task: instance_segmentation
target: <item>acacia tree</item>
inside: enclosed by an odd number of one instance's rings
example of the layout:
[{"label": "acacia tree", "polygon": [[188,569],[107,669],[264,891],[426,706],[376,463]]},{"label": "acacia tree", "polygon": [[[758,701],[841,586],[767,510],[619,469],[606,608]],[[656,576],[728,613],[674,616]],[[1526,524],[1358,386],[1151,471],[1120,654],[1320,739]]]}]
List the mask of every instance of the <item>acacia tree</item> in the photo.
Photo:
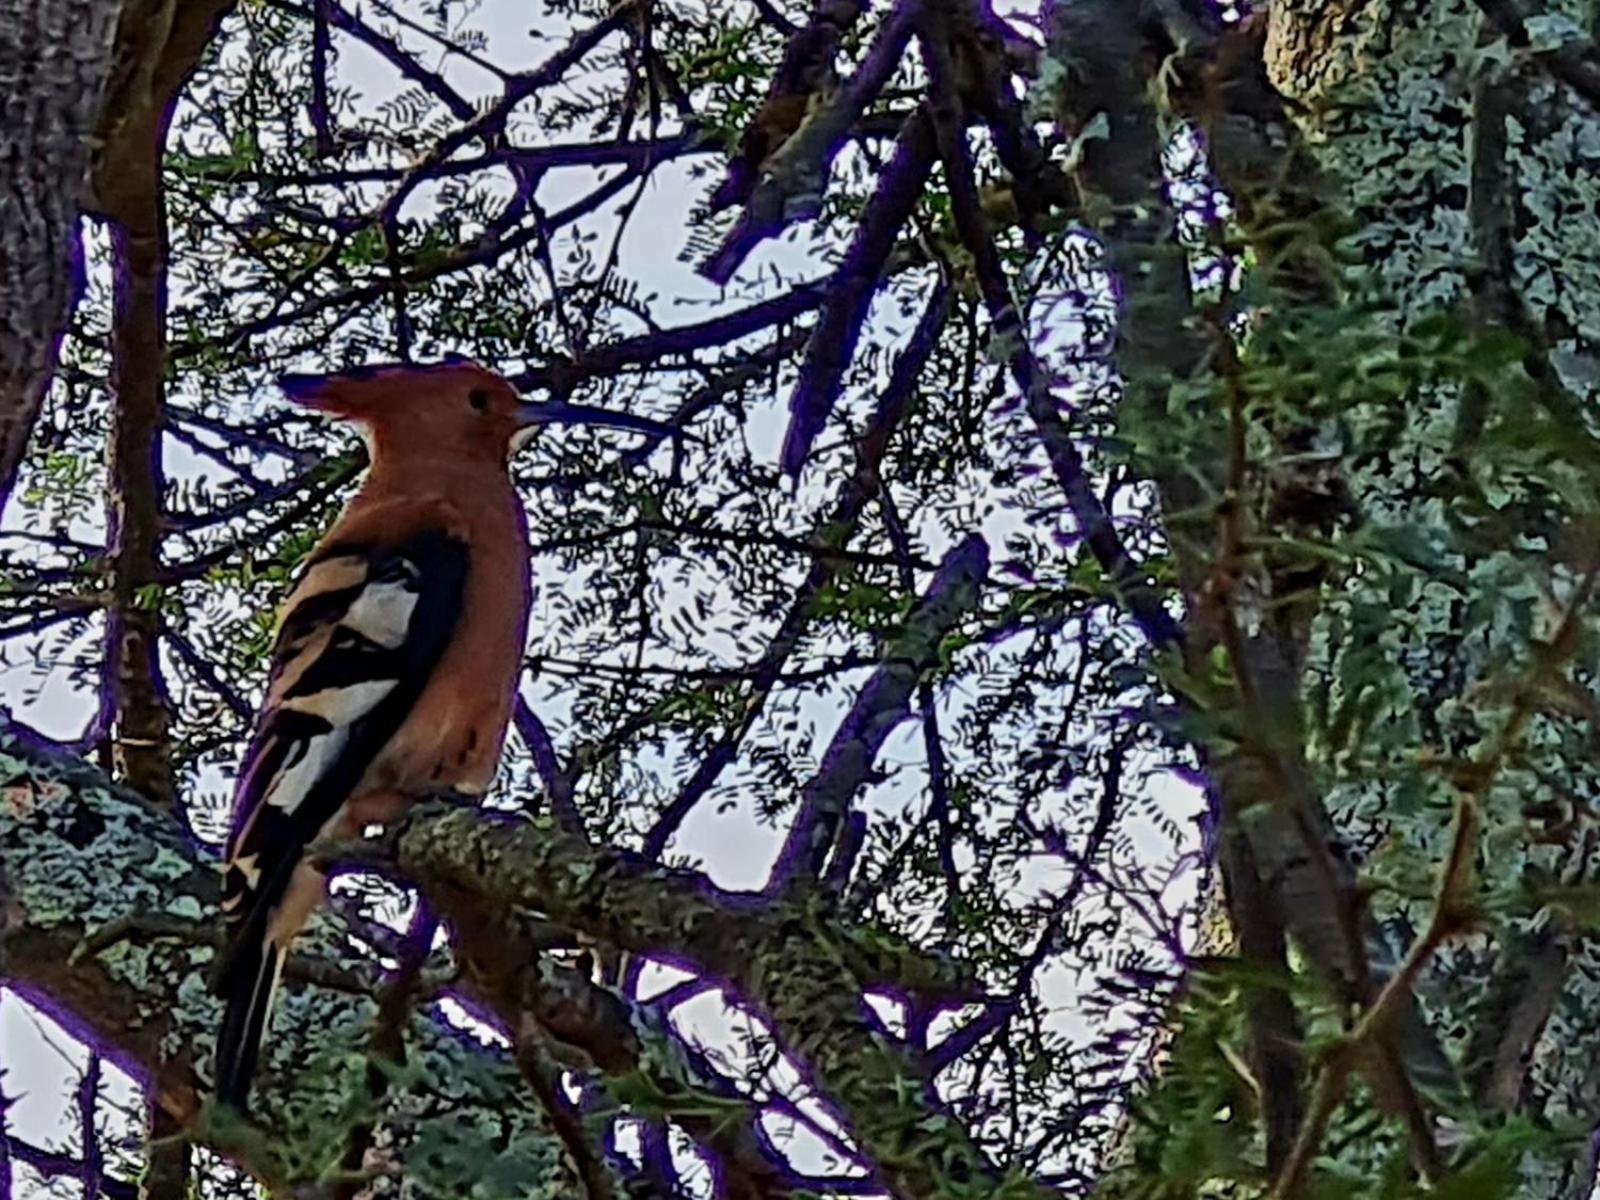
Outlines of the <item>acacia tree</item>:
[{"label": "acacia tree", "polygon": [[[77,684],[88,719],[57,743],[32,730],[20,687],[0,745],[0,978],[90,1047],[65,1133],[43,1142],[0,1113],[0,1187],[120,1195],[244,1194],[232,1161],[277,1194],[1009,1196],[1372,1193],[1587,1195],[1596,1097],[1588,756],[1593,743],[1595,199],[1591,179],[1600,65],[1584,9],[1278,3],[1256,14],[1180,0],[1078,0],[1002,18],[979,0],[720,5],[552,1],[539,17],[545,50],[517,57],[454,8],[253,1],[139,10],[120,25],[94,178],[88,278],[6,515],[7,652]],[[324,848],[336,902],[292,962],[251,1125],[206,1107],[216,842],[270,633],[271,604],[360,469],[361,453],[269,397],[278,370],[467,352],[534,390],[651,414],[684,430],[682,442],[547,439],[522,463],[540,590],[513,746],[488,809],[427,804],[379,840]],[[117,1149],[104,1084],[113,1063],[134,1069],[149,1102],[150,1135]],[[775,830],[764,885],[731,890],[719,836],[736,823]],[[642,264],[666,239],[709,285],[656,296]],[[387,92],[358,91],[350,66],[384,69]],[[70,238],[71,205],[50,214],[52,246]]]}]

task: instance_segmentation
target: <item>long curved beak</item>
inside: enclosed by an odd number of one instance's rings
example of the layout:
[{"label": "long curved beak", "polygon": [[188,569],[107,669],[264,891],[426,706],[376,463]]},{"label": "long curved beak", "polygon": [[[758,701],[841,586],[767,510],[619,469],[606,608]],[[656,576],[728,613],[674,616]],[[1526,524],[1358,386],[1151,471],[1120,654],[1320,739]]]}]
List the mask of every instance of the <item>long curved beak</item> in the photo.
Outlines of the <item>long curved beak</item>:
[{"label": "long curved beak", "polygon": [[675,426],[648,418],[591,406],[577,405],[557,400],[537,402],[523,401],[517,412],[517,425],[530,432],[541,426],[557,424],[581,425],[619,429],[648,434],[658,438],[685,438],[684,431]]}]

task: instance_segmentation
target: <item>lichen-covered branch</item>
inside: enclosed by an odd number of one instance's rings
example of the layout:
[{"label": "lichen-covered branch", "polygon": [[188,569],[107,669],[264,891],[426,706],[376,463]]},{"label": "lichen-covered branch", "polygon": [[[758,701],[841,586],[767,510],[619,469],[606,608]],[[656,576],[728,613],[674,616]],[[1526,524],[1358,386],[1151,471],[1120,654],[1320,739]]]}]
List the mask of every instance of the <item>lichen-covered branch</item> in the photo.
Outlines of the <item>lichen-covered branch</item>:
[{"label": "lichen-covered branch", "polygon": [[[208,920],[219,890],[214,866],[159,808],[109,786],[96,770],[7,729],[0,738],[0,976],[145,1081],[164,1115],[194,1136],[209,1137],[201,1108],[208,1048],[221,1013],[202,981],[215,943]],[[535,1175],[552,1168],[555,1150],[537,1104],[519,1089],[513,1062],[440,1025],[425,1006],[388,1017],[406,1048],[404,1067],[387,1073],[379,1108],[371,1111],[368,1046],[388,986],[330,917],[318,922],[291,963],[264,1064],[258,1117],[273,1136],[265,1140],[222,1130],[221,1145],[263,1177],[284,1184],[347,1170],[343,1129],[349,1120],[376,1121],[391,1149],[365,1167],[416,1176],[429,1194],[464,1194],[448,1182],[452,1172],[476,1173],[504,1119],[523,1129],[523,1170]],[[499,1011],[513,1030],[525,1012],[556,1040],[606,1072],[649,1072],[633,1020],[617,998],[569,975],[553,974],[531,987],[532,962],[511,969],[522,989],[494,993],[508,1005]],[[484,929],[495,962],[504,963],[505,940]],[[432,1113],[445,1123],[418,1143],[414,1136]],[[487,958],[468,958],[469,982],[482,979]],[[444,1114],[481,1107],[485,1123]],[[460,1153],[439,1155],[440,1136]],[[114,893],[102,887],[108,876],[120,880]]]},{"label": "lichen-covered branch", "polygon": [[[525,1020],[605,1075],[652,1078],[651,1092],[668,1105],[681,1096],[686,1128],[722,1155],[743,1196],[756,1200],[783,1195],[794,1181],[766,1157],[751,1124],[702,1119],[709,1096],[728,1114],[750,1110],[738,1098],[706,1091],[676,1055],[670,1035],[631,1012],[616,996],[534,955],[507,955],[519,936],[513,906],[536,909],[560,924],[625,949],[679,954],[736,983],[772,1011],[779,1031],[801,1054],[820,1058],[819,1079],[876,1112],[876,1138],[862,1142],[888,1179],[933,1181],[941,1175],[910,1148],[937,1121],[957,1160],[977,1170],[982,1158],[928,1095],[885,1109],[898,1071],[916,1069],[908,1052],[866,1019],[855,999],[864,985],[889,982],[948,999],[972,994],[958,974],[869,930],[853,930],[820,913],[801,921],[742,896],[718,894],[697,873],[664,869],[553,828],[547,820],[511,822],[484,811],[418,814],[400,838],[400,866],[455,910],[467,983],[515,1030]],[[205,1059],[218,1012],[202,981],[215,943],[201,919],[214,907],[218,881],[211,865],[160,809],[110,787],[96,770],[7,729],[0,733],[0,861],[4,864],[0,976],[42,1001],[97,1045],[150,1080],[157,1104],[188,1129],[200,1118]],[[338,1171],[346,1147],[328,1128],[315,1138],[305,1122],[328,1122],[368,1092],[367,1045],[383,984],[362,985],[372,970],[329,918],[317,922],[303,945],[312,962],[291,971],[261,1080],[263,1120],[277,1131],[271,1144],[298,1150],[286,1159],[249,1137],[229,1136],[224,1147],[265,1177],[281,1181]],[[484,1112],[528,1121],[530,1138],[545,1137],[536,1106],[510,1099],[512,1063],[451,1035],[423,1013],[405,1020],[406,1069],[385,1091],[380,1120],[412,1132],[420,1114],[445,1111],[475,1088],[495,1096]],[[410,1170],[402,1137],[389,1170]],[[902,1195],[961,1195],[918,1185]],[[114,894],[99,886],[108,873],[125,882]],[[451,1165],[430,1160],[434,1176]]]},{"label": "lichen-covered branch", "polygon": [[[203,981],[214,946],[208,917],[216,903],[219,876],[213,863],[162,809],[109,785],[101,773],[6,726],[0,729],[0,976],[147,1085],[151,1099],[166,1117],[204,1141],[212,1136],[201,1109],[208,1051],[221,1012]],[[258,1118],[270,1134],[225,1137],[229,1151],[262,1177],[284,1186],[339,1170],[345,1127],[367,1093],[367,1044],[382,985],[363,953],[353,948],[336,918],[317,921],[296,957],[337,986],[307,982],[305,971],[291,969],[274,1021],[261,1082]],[[512,1063],[451,1032],[423,1010],[405,1019],[408,1065],[389,1090],[381,1116],[401,1136],[383,1169],[415,1178],[425,1195],[461,1196],[463,1179],[474,1177],[505,1122],[518,1132],[530,1172],[549,1168],[557,1154],[535,1105],[522,1093]],[[150,919],[151,933],[124,926],[124,935],[91,949],[86,939],[125,920],[132,911]],[[414,1145],[408,1137],[433,1118],[432,1141]],[[455,1149],[439,1153],[439,1137]],[[461,1116],[480,1107],[484,1118]]]},{"label": "lichen-covered branch", "polygon": [[431,809],[415,813],[395,839],[397,865],[426,888],[443,886],[521,906],[619,949],[679,956],[730,982],[767,1012],[784,1046],[811,1070],[820,1086],[840,1105],[882,1185],[895,1197],[1041,1196],[1045,1193],[1025,1177],[1004,1175],[986,1160],[963,1125],[940,1106],[914,1053],[884,1032],[860,1004],[862,987],[891,977],[912,990],[950,987],[944,968],[898,948],[891,939],[841,925],[814,901],[769,906],[755,897],[718,892],[698,873],[662,867],[616,849],[598,849],[555,828],[550,820],[529,820],[464,808]]}]

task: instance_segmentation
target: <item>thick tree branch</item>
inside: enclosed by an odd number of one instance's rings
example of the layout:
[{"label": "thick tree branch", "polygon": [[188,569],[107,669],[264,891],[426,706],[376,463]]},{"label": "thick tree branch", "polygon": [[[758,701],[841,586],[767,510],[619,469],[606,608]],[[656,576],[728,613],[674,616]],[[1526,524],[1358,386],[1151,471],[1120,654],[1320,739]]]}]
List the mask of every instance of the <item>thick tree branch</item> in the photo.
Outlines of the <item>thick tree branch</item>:
[{"label": "thick tree branch", "polygon": [[735,985],[768,1013],[784,1045],[804,1061],[845,1113],[881,1184],[897,1199],[960,1194],[962,1188],[1004,1188],[1019,1200],[1045,1194],[1017,1177],[1002,1178],[961,1127],[936,1104],[926,1072],[903,1046],[885,1034],[859,1003],[861,989],[888,970],[901,987],[943,986],[942,969],[855,934],[819,915],[798,919],[793,905],[767,907],[746,896],[718,892],[698,873],[663,868],[614,849],[594,848],[546,823],[455,807],[419,810],[399,830],[395,842],[399,868],[427,888],[447,887],[501,904],[518,905],[623,950],[680,955]]},{"label": "thick tree branch", "polygon": [[867,205],[840,266],[835,273],[811,335],[789,403],[790,420],[781,455],[781,466],[791,478],[799,476],[817,435],[822,431],[839,395],[869,309],[883,279],[885,267],[898,235],[924,192],[936,155],[931,121],[921,109],[907,121],[896,144],[894,156],[882,173],[875,193]]},{"label": "thick tree branch", "polygon": [[[853,1000],[863,986],[891,982],[933,995],[966,997],[967,986],[945,966],[922,958],[880,934],[858,934],[825,918],[797,922],[746,897],[718,893],[697,873],[667,870],[536,822],[508,822],[501,813],[453,810],[418,813],[399,838],[400,865],[455,911],[469,980],[513,1026],[525,1018],[608,1074],[629,1074],[663,1060],[670,1038],[644,1055],[643,1023],[616,998],[573,973],[543,964],[538,954],[505,954],[522,925],[482,919],[518,906],[624,949],[676,952],[743,986],[778,1016],[780,1033],[828,1060],[827,1078],[878,1112],[874,1123],[889,1179],[934,1179],[946,1168],[921,1165],[908,1149],[935,1110],[929,1098],[905,1100],[898,1115],[886,1110],[905,1052],[867,1021]],[[10,729],[0,731],[0,886],[0,975],[49,1003],[81,1035],[153,1077],[158,1101],[177,1121],[192,1123],[200,1103],[190,1071],[217,1020],[216,1004],[200,984],[213,947],[206,938],[163,936],[100,938],[80,952],[88,934],[121,922],[129,908],[182,920],[215,907],[217,880],[213,868],[156,808],[106,786],[102,775],[73,758],[26,741]],[[316,1086],[367,1089],[364,1076],[331,1079],[307,1073],[320,1056],[364,1047],[374,1003],[359,991],[293,986],[305,972],[291,970],[262,1080],[263,1111],[271,1122],[288,1094],[303,1106]],[[780,1196],[787,1177],[775,1171],[751,1125],[696,1124],[705,1099],[689,1095],[685,1127],[741,1168],[750,1200]],[[452,1079],[483,1079],[484,1066],[450,1065],[461,1054],[478,1054],[428,1019],[412,1018],[405,1038],[420,1049],[411,1064],[428,1068],[388,1099],[403,1107]],[[332,919],[317,920],[304,946],[332,961],[352,954]],[[980,1163],[962,1134],[952,1133],[954,1162]],[[830,1038],[841,1021],[853,1050],[836,1058]],[[526,890],[539,877],[555,887],[535,903]],[[250,1164],[269,1177],[284,1169],[268,1157]],[[879,1064],[863,1082],[850,1078],[860,1061]],[[657,1080],[656,1090],[670,1098],[675,1074]],[[802,987],[791,999],[786,973],[793,968]],[[114,894],[100,886],[109,873],[123,882]],[[812,978],[840,990],[818,996]],[[248,1141],[232,1148],[250,1157]]]},{"label": "thick tree branch", "polygon": [[[1532,56],[1547,71],[1582,97],[1592,108],[1600,109],[1600,47],[1592,38],[1580,37],[1565,42],[1553,49],[1536,53]],[[1525,50],[1532,44],[1523,15],[1514,0],[1478,0],[1478,6],[1493,25],[1501,31],[1514,49]]]},{"label": "thick tree branch", "polygon": [[808,113],[795,131],[764,163],[761,176],[734,228],[700,270],[711,281],[725,285],[756,246],[796,221],[814,216],[820,211],[829,168],[847,132],[892,76],[910,39],[921,0],[897,0],[877,32],[858,70],[827,100]]},{"label": "thick tree branch", "polygon": [[[201,1106],[207,1057],[221,1009],[202,982],[215,944],[197,918],[214,911],[219,888],[215,865],[160,809],[110,785],[93,767],[0,725],[0,976],[147,1083],[164,1117],[202,1139],[210,1135]],[[290,961],[258,1089],[257,1116],[271,1136],[224,1139],[229,1152],[279,1188],[340,1167],[341,1144],[320,1114],[355,1114],[351,1099],[371,1094],[365,1066],[372,1023],[388,984],[375,980],[372,963],[352,946],[339,917],[318,918]],[[494,1112],[496,1129],[536,1140],[545,1135],[537,1106],[521,1093],[513,1063],[444,1027],[426,1010],[400,1015],[405,1043],[414,1048],[404,1072],[391,1078],[376,1116],[381,1127],[398,1114],[400,1131],[466,1108]],[[409,1160],[410,1143],[403,1137],[386,1151],[394,1173],[437,1171],[436,1160]],[[618,1026],[586,1027],[580,1018],[551,1024],[597,1048]],[[273,1145],[324,1145],[327,1159],[284,1162]],[[130,910],[144,915],[138,937],[127,923]],[[445,1185],[445,1194],[466,1194],[464,1181]],[[482,1161],[459,1164],[480,1171]]]},{"label": "thick tree branch", "polygon": [[[710,210],[715,212],[732,205],[748,203],[756,187],[763,165],[795,131],[815,97],[833,82],[833,63],[841,42],[857,24],[866,5],[860,0],[815,0],[808,23],[800,29],[788,26],[789,41],[760,108],[742,134],[737,154],[730,160],[724,177],[710,200]],[[763,14],[776,24],[777,13],[766,7]]]}]

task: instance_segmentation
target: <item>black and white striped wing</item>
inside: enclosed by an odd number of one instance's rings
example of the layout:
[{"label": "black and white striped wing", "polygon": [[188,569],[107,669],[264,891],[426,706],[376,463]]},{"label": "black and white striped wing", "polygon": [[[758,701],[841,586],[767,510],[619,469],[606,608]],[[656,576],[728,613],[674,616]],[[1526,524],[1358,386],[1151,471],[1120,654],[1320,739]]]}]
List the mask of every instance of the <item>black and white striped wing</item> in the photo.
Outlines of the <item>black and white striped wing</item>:
[{"label": "black and white striped wing", "polygon": [[391,546],[330,545],[313,558],[287,601],[276,644],[268,691],[237,787],[222,902],[231,945],[218,976],[225,976],[239,942],[259,940],[307,846],[337,814],[383,746],[403,722],[450,641],[459,614],[467,566],[467,546],[443,532],[427,532]]}]

